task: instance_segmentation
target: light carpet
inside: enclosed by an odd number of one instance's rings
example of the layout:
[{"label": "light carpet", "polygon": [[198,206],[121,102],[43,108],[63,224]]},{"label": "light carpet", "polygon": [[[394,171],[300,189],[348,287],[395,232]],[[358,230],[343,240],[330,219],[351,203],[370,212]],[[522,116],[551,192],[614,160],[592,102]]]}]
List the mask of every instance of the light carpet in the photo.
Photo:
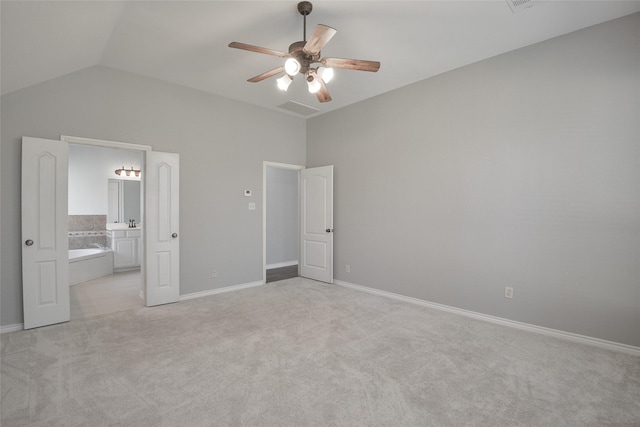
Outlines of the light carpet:
[{"label": "light carpet", "polygon": [[1,426],[206,426],[229,425],[264,426],[562,426],[640,426],[640,358],[526,332],[336,286],[295,278],[254,288],[152,308],[142,308],[31,330],[4,334],[1,338]]}]

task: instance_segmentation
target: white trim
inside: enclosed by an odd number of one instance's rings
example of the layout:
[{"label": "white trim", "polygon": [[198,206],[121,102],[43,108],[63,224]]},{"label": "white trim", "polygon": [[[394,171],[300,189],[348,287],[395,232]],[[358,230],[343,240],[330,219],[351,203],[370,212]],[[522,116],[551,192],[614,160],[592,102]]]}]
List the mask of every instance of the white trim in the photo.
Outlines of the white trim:
[{"label": "white trim", "polygon": [[228,292],[234,291],[260,286],[266,283],[263,281],[257,281],[253,282],[214,289],[206,291],[191,293],[179,296],[179,301],[181,301],[204,297],[218,294]]},{"label": "white trim", "polygon": [[299,261],[297,260],[291,260],[293,261],[289,261],[283,262],[270,264],[266,265],[265,269],[270,269],[286,267],[291,266],[298,265]]},{"label": "white trim", "polygon": [[18,323],[20,324],[15,324],[3,326],[0,327],[0,334],[1,334],[18,331],[24,329],[24,327],[23,323]]},{"label": "white trim", "polygon": [[628,354],[636,356],[640,356],[640,347],[614,342],[568,332],[520,322],[475,312],[445,305],[376,289],[339,280],[334,280],[336,285],[376,295],[456,314],[475,319],[544,335],[614,351]]},{"label": "white trim", "polygon": [[[306,168],[305,166],[272,162],[267,161],[263,161],[262,188],[262,238],[263,246],[262,244],[263,260],[263,282],[266,282],[266,272],[267,268],[266,257],[266,218],[267,191],[266,172],[268,166],[284,169],[296,170],[300,171]],[[298,186],[300,179],[298,176]],[[298,199],[298,209],[300,204]],[[298,218],[298,223],[301,221]],[[298,231],[300,228],[298,224]]]},{"label": "white trim", "polygon": [[79,137],[61,135],[60,140],[68,143],[89,145],[124,149],[142,151],[152,151],[152,147],[147,145],[134,144],[130,143],[121,142]]}]

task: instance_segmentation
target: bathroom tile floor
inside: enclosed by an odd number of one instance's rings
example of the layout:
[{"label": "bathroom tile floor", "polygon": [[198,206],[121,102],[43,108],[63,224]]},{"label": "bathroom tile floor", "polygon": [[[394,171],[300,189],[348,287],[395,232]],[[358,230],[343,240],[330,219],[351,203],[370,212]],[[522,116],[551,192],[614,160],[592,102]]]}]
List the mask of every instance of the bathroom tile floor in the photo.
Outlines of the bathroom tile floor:
[{"label": "bathroom tile floor", "polygon": [[87,318],[110,313],[144,307],[143,299],[139,296],[141,276],[141,271],[133,271],[114,274],[75,285],[70,287],[71,320]]}]

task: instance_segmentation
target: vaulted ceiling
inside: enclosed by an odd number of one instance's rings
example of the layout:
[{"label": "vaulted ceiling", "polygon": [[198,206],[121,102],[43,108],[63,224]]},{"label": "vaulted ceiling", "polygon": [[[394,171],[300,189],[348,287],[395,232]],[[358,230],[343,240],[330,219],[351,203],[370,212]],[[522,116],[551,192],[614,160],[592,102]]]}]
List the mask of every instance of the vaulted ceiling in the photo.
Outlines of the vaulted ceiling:
[{"label": "vaulted ceiling", "polygon": [[258,83],[247,83],[247,79],[283,64],[282,58],[228,48],[230,42],[237,41],[283,51],[293,42],[302,40],[303,17],[297,12],[297,1],[4,1],[0,2],[1,22],[1,89],[4,94],[91,66],[101,65],[166,81],[260,106],[281,111],[280,105],[293,101],[313,108],[307,117],[324,113],[474,62],[639,11],[640,1],[552,1],[534,0],[529,8],[513,14],[505,0],[481,1],[315,1],[307,22],[307,35],[320,23],[336,28],[337,33],[323,49],[322,56],[377,60],[383,65],[377,73],[336,69],[336,76],[328,86],[334,101],[320,104],[314,95],[308,93],[302,76],[298,76],[287,92],[278,91],[274,77]]}]

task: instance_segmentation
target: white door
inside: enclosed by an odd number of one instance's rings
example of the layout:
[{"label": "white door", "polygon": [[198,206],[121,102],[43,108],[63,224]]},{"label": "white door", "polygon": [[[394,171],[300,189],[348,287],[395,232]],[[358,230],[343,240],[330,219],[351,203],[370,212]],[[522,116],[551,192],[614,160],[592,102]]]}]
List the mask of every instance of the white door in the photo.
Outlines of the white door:
[{"label": "white door", "polygon": [[300,275],[312,279],[329,283],[333,283],[333,165],[301,170],[301,252]]},{"label": "white door", "polygon": [[146,305],[151,306],[169,303],[178,301],[180,293],[179,288],[179,155],[174,153],[165,153],[150,151],[146,155],[145,184],[146,212],[147,224],[143,224],[146,241],[145,249],[146,253]]},{"label": "white door", "polygon": [[68,216],[68,143],[60,141],[22,137],[22,262],[24,327],[28,329],[68,321],[70,317],[67,220]]}]

